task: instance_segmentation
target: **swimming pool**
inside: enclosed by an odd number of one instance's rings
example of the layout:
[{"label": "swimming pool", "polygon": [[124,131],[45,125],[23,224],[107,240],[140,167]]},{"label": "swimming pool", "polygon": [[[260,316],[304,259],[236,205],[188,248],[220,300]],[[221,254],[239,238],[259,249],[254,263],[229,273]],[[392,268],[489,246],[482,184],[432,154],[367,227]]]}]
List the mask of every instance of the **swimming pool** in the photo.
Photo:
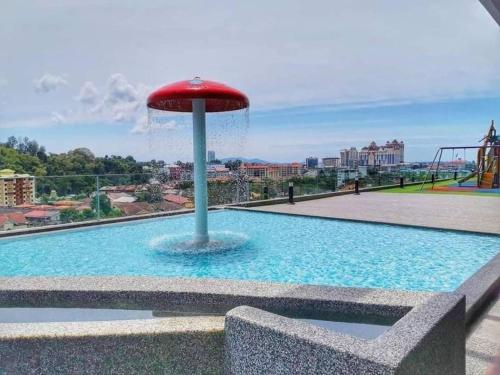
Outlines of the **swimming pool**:
[{"label": "swimming pool", "polygon": [[234,247],[228,251],[190,255],[169,253],[157,243],[165,243],[165,236],[181,236],[192,231],[195,216],[187,215],[42,234],[0,240],[0,276],[69,276],[92,275],[129,275],[259,280],[305,284],[433,291],[452,291],[499,252],[500,237],[456,232],[303,217],[231,210],[223,210],[209,213],[210,228],[222,235],[237,240]]}]

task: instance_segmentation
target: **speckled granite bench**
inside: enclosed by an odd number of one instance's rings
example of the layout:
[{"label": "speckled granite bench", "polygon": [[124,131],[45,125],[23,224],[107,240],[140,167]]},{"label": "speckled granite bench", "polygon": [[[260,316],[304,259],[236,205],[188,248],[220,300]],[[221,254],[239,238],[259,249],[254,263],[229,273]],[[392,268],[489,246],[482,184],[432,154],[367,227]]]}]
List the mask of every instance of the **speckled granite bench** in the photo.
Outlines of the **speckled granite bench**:
[{"label": "speckled granite bench", "polygon": [[[370,373],[374,374],[465,373],[465,303],[463,295],[446,293],[438,294],[355,288],[342,288],[221,280],[108,277],[46,278],[0,278],[0,306],[106,308],[164,310],[180,313],[174,317],[138,320],[89,322],[0,324],[0,374],[36,373],[41,374],[111,373],[186,374],[351,374]],[[384,321],[393,325],[377,338],[369,340],[334,332],[286,316],[316,318],[327,316],[349,317],[352,321]],[[205,316],[181,316],[186,312],[196,312]]]}]

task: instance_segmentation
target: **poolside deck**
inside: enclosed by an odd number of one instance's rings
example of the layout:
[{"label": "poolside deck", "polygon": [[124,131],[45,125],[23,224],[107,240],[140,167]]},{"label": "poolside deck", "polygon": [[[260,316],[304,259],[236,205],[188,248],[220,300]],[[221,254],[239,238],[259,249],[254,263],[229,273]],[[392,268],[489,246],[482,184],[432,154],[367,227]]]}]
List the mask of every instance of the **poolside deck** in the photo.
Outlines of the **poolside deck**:
[{"label": "poolside deck", "polygon": [[483,314],[474,327],[467,340],[466,347],[466,355],[467,375],[492,374],[496,374],[500,373],[500,301],[498,297]]},{"label": "poolside deck", "polygon": [[358,195],[348,195],[298,202],[294,205],[282,204],[255,207],[251,210],[281,213],[308,215],[332,218],[359,220],[409,225],[500,234],[500,200],[496,197],[438,194],[392,194],[381,192],[371,192]]},{"label": "poolside deck", "polygon": [[[359,220],[449,229],[481,232],[495,234],[500,234],[500,200],[496,197],[466,195],[430,194],[392,194],[381,192],[371,192],[358,195],[349,195],[299,202],[294,205],[283,204],[255,207],[250,209],[259,211],[318,216],[332,218]],[[467,374],[496,374],[500,367],[500,302],[498,298],[482,313],[467,340]]]}]

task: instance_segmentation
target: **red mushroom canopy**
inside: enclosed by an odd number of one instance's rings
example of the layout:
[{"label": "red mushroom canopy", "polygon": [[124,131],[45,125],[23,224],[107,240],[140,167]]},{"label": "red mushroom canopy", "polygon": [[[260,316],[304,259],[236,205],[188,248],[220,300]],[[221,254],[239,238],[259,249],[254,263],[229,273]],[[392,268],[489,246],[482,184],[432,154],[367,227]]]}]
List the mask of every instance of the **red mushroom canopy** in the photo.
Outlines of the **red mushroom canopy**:
[{"label": "red mushroom canopy", "polygon": [[167,111],[184,112],[192,112],[192,99],[206,99],[205,108],[206,112],[220,112],[237,110],[249,107],[249,100],[243,93],[238,90],[217,82],[202,80],[198,76],[192,80],[181,81],[159,88],[149,95],[146,105],[150,108]]}]

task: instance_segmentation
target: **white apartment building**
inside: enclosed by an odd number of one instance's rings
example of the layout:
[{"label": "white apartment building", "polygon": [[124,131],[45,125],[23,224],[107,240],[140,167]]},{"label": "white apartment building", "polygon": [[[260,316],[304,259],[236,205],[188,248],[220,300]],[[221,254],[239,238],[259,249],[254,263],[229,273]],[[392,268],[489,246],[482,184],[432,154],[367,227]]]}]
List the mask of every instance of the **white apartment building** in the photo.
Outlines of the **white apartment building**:
[{"label": "white apartment building", "polygon": [[322,159],[323,165],[325,167],[335,168],[339,168],[341,165],[341,161],[339,157],[328,157]]},{"label": "white apartment building", "polygon": [[364,147],[360,150],[358,155],[359,159],[359,166],[392,166],[404,163],[404,141],[399,142],[395,139],[391,142],[387,141],[385,145],[379,147],[375,142],[371,142],[369,146]]},{"label": "white apartment building", "polygon": [[375,166],[395,166],[404,163],[404,142],[394,139],[392,142],[388,141],[382,146],[378,146],[375,142],[371,142],[369,145],[362,148],[358,151],[354,146],[349,149],[340,150],[340,163],[341,167],[350,168],[356,168],[359,166],[366,166],[370,167]]},{"label": "white apartment building", "polygon": [[345,149],[340,151],[340,162],[342,167],[356,168],[358,165],[358,152],[356,148],[354,147],[349,148],[351,149]]}]

